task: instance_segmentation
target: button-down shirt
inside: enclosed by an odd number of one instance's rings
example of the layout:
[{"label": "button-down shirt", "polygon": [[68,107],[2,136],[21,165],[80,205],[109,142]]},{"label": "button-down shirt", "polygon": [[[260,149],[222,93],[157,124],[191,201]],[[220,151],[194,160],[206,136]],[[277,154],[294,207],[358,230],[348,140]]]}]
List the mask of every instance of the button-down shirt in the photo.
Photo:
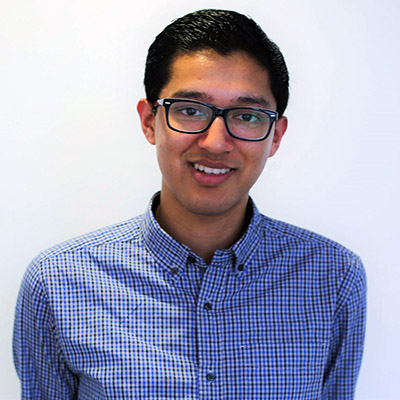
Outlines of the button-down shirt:
[{"label": "button-down shirt", "polygon": [[17,372],[21,380],[23,399],[186,399],[264,399],[273,400],[352,399],[361,359],[365,326],[365,273],[359,258],[341,245],[308,231],[262,216],[250,200],[253,216],[243,237],[229,249],[218,250],[209,265],[184,245],[176,241],[161,229],[154,217],[151,204],[144,215],[72,240],[44,252],[33,261],[25,274],[17,304],[14,334],[14,355]]}]

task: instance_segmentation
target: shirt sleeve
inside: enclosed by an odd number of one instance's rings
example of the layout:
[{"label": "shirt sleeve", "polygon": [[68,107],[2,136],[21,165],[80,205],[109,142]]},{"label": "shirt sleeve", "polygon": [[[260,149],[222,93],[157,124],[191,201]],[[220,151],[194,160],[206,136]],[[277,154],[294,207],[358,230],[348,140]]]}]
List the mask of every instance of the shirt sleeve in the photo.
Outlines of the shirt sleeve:
[{"label": "shirt sleeve", "polygon": [[57,332],[54,320],[44,288],[43,282],[40,278],[39,268],[30,267],[25,274],[18,297],[14,324],[13,349],[14,363],[21,382],[21,399],[47,400],[67,400],[76,398],[77,385],[78,379],[68,368],[59,345]]},{"label": "shirt sleeve", "polygon": [[323,395],[322,400],[349,400],[354,399],[355,389],[362,358],[366,323],[366,278],[365,271],[360,259],[354,256],[351,260],[339,286],[336,311],[332,328],[332,333],[330,345],[330,351],[324,377]]}]

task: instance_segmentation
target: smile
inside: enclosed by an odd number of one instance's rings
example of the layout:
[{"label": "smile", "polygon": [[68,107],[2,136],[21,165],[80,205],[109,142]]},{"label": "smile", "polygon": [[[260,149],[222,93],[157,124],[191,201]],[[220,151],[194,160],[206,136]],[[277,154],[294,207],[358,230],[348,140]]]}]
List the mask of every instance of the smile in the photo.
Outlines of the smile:
[{"label": "smile", "polygon": [[228,168],[221,168],[223,169],[217,168],[212,168],[204,166],[200,164],[194,164],[194,168],[199,171],[203,172],[207,174],[214,175],[225,174],[227,173],[232,169]]}]

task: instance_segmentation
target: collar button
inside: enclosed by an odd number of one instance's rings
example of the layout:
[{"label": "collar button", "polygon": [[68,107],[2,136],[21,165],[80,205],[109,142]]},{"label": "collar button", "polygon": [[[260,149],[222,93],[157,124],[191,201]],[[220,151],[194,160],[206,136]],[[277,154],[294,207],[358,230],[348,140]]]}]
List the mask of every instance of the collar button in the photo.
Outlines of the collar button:
[{"label": "collar button", "polygon": [[191,255],[189,255],[188,258],[188,263],[195,263],[196,261],[195,257],[194,257]]}]

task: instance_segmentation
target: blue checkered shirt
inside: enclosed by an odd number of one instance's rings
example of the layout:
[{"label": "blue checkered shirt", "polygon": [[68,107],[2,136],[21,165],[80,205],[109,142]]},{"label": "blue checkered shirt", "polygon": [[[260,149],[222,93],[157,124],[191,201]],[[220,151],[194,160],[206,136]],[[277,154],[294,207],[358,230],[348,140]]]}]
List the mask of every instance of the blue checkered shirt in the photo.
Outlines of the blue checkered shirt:
[{"label": "blue checkered shirt", "polygon": [[209,266],[188,248],[172,238],[157,224],[150,205],[145,215],[74,239],[44,252],[33,261],[25,274],[17,304],[14,334],[14,359],[22,387],[22,398],[38,400],[95,399],[265,399],[272,400],[353,399],[362,354],[365,326],[365,303],[366,287],[364,270],[359,258],[341,245],[313,233],[263,216],[252,203],[253,217],[243,237],[229,249],[218,250]]}]

